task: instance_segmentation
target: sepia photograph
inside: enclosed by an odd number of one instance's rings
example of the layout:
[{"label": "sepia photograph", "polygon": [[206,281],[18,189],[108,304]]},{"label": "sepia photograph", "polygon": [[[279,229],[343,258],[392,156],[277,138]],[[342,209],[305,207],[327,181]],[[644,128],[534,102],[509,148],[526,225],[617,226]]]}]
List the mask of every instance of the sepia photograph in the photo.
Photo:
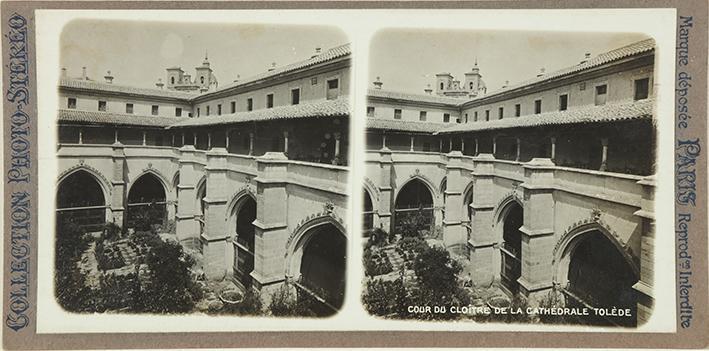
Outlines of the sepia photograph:
[{"label": "sepia photograph", "polygon": [[362,300],[369,314],[390,319],[440,320],[619,327],[635,327],[643,325],[653,313],[656,162],[657,127],[654,114],[655,40],[638,33],[579,33],[527,31],[480,31],[420,29],[388,29],[377,32],[370,45],[366,115],[366,171],[363,188],[364,278]]},{"label": "sepia photograph", "polygon": [[59,79],[58,83],[56,209],[54,290],[56,301],[65,311],[76,313],[131,313],[327,317],[339,312],[344,300],[347,236],[351,48],[346,35],[336,27],[291,25],[80,19],[66,24],[60,35]]}]

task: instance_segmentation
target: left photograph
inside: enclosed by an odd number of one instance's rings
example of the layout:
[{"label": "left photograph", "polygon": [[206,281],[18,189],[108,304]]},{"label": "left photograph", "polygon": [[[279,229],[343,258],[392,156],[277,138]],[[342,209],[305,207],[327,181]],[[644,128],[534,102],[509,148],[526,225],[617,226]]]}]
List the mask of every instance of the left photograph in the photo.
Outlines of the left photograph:
[{"label": "left photograph", "polygon": [[92,20],[71,21],[60,35],[57,129],[56,213],[54,291],[57,303],[69,313],[182,313],[322,317],[337,313],[344,301],[347,242],[347,186],[349,171],[351,52],[348,37],[336,27],[316,26],[233,24]]}]

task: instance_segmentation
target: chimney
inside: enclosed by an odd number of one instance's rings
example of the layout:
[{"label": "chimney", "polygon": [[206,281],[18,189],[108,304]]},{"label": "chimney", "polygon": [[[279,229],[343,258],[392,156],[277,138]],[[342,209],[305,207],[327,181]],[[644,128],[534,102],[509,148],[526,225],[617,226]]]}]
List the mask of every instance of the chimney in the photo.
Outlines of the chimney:
[{"label": "chimney", "polygon": [[240,76],[241,75],[237,74],[236,79],[232,82],[236,82],[235,83],[239,81],[240,80]]},{"label": "chimney", "polygon": [[509,85],[509,80],[506,80],[502,87],[503,88],[507,88]]},{"label": "chimney", "polygon": [[581,64],[588,62],[591,56],[591,53],[585,53],[585,57],[584,58],[580,63]]},{"label": "chimney", "polygon": [[424,90],[425,93],[429,95],[431,95],[433,90],[432,89],[430,84],[427,84],[427,86]]},{"label": "chimney", "polygon": [[67,70],[64,66],[61,70],[61,78],[67,78]]},{"label": "chimney", "polygon": [[156,84],[155,84],[157,88],[162,89],[164,85],[164,83],[162,83],[162,79],[159,78]]},{"label": "chimney", "polygon": [[86,67],[84,67],[86,66],[82,67],[82,78],[83,80],[87,80],[87,76]]},{"label": "chimney", "polygon": [[313,54],[311,57],[312,58],[314,58],[320,55],[321,53],[321,48],[319,47],[318,46],[315,50],[314,56]]},{"label": "chimney", "polygon": [[542,77],[545,73],[545,69],[543,67],[539,70],[541,71],[537,74],[537,77]]},{"label": "chimney", "polygon": [[383,82],[381,82],[379,75],[378,77],[377,75],[375,83],[374,81],[373,84],[375,87],[375,89],[381,89]]},{"label": "chimney", "polygon": [[106,83],[111,84],[112,84],[112,80],[115,78],[111,75],[111,70],[107,71],[107,75],[103,77],[105,78]]},{"label": "chimney", "polygon": [[271,71],[275,70],[276,64],[276,62],[272,62],[272,64],[270,68],[269,67],[268,71]]}]

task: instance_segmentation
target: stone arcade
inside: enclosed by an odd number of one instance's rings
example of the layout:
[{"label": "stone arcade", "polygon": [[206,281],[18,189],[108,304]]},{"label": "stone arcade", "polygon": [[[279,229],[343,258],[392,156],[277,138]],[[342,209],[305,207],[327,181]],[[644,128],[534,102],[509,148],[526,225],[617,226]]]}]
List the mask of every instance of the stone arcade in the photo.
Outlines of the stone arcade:
[{"label": "stone arcade", "polygon": [[209,279],[233,279],[245,289],[258,289],[265,298],[285,281],[292,281],[302,293],[312,294],[330,309],[338,309],[343,302],[347,233],[346,229],[349,122],[350,49],[348,44],[317,53],[307,59],[219,87],[206,57],[194,81],[179,68],[167,68],[167,88],[160,79],[155,90],[116,85],[109,71],[104,82],[93,81],[83,73],[81,78],[69,78],[65,70],[60,82],[59,139],[57,154],[59,164],[57,216],[71,215],[87,227],[100,225],[107,221],[130,227],[135,214],[148,208],[162,210],[164,220],[176,220],[176,238],[185,245],[200,249],[204,256],[204,271]]},{"label": "stone arcade", "polygon": [[490,92],[477,88],[461,98],[445,93],[450,75],[438,75],[437,95],[429,88],[421,96],[383,90],[384,82],[378,79],[368,95],[366,174],[364,185],[364,223],[367,228],[377,227],[396,232],[398,223],[412,211],[422,209],[433,227],[442,228],[443,242],[450,251],[467,257],[474,271],[472,278],[475,284],[484,285],[496,280],[509,295],[525,295],[534,306],[554,288],[565,296],[567,305],[631,307],[635,318],[627,324],[642,324],[652,311],[655,163],[655,132],[653,112],[654,41],[645,40],[592,57],[588,54],[579,64],[553,72],[542,73],[531,79]]}]

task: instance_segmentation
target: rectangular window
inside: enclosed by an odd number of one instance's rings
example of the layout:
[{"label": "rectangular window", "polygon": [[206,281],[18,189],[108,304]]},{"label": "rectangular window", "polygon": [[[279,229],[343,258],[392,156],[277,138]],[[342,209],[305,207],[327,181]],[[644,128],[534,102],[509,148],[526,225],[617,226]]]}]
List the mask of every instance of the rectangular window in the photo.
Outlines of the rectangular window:
[{"label": "rectangular window", "polygon": [[521,116],[521,104],[516,104],[515,107],[515,117],[517,117]]},{"label": "rectangular window", "polygon": [[568,106],[568,96],[567,94],[563,94],[559,96],[559,111],[563,111],[567,110]]},{"label": "rectangular window", "polygon": [[107,111],[107,105],[106,101],[98,101],[98,111],[102,111],[103,112]]},{"label": "rectangular window", "polygon": [[266,108],[272,108],[274,103],[274,95],[272,94],[267,94],[266,99]]},{"label": "rectangular window", "polygon": [[474,111],[473,121],[476,122],[478,121],[478,112],[476,111]]},{"label": "rectangular window", "polygon": [[542,100],[540,99],[534,101],[534,113],[536,114],[540,114],[542,109]]},{"label": "rectangular window", "polygon": [[159,113],[159,106],[157,105],[152,105],[151,110],[151,114],[154,115],[158,115]]},{"label": "rectangular window", "polygon": [[490,110],[486,110],[485,113],[485,121],[489,121],[490,119]]},{"label": "rectangular window", "polygon": [[634,81],[635,90],[634,95],[634,100],[640,100],[647,99],[649,95],[649,78],[645,78],[641,79],[638,79]]},{"label": "rectangular window", "polygon": [[427,117],[427,112],[425,111],[420,111],[420,113],[419,120],[422,121],[426,121]]},{"label": "rectangular window", "polygon": [[498,119],[502,119],[504,115],[504,109],[503,107],[499,107],[498,112]]},{"label": "rectangular window", "polygon": [[206,115],[209,116],[210,114],[210,107],[208,104],[206,107]]},{"label": "rectangular window", "polygon": [[312,77],[311,80],[311,85],[317,85],[318,81],[317,77]]},{"label": "rectangular window", "polygon": [[375,113],[375,108],[371,106],[368,106],[367,109],[367,117],[374,117]]},{"label": "rectangular window", "polygon": [[230,113],[232,113],[232,114],[236,112],[236,101],[232,101],[231,103],[230,101]]},{"label": "rectangular window", "polygon": [[175,116],[177,117],[181,117],[182,115],[182,108],[178,107],[176,107],[175,112]]},{"label": "rectangular window", "polygon": [[607,86],[608,85],[604,84],[602,85],[596,86],[595,91],[595,105],[605,105],[607,98]]},{"label": "rectangular window", "polygon": [[200,117],[200,108],[197,108],[197,117]]},{"label": "rectangular window", "polygon": [[222,114],[222,104],[218,104],[217,107],[217,114],[220,115]]},{"label": "rectangular window", "polygon": [[67,108],[70,109],[76,109],[77,105],[77,101],[76,98],[68,98],[67,104]]},{"label": "rectangular window", "polygon": [[247,101],[247,111],[252,111],[253,109],[253,100],[252,98],[248,98]]},{"label": "rectangular window", "polygon": [[291,104],[294,105],[298,105],[300,101],[300,89],[292,89],[291,92]]},{"label": "rectangular window", "polygon": [[467,123],[468,123],[468,115],[466,112],[464,115],[464,122]]},{"label": "rectangular window", "polygon": [[450,121],[450,114],[446,113],[444,113],[443,116],[443,122],[445,123],[449,123]]},{"label": "rectangular window", "polygon": [[394,119],[401,119],[402,115],[402,110],[400,109],[395,109],[394,112]]},{"label": "rectangular window", "polygon": [[327,81],[327,90],[326,99],[329,100],[336,99],[339,95],[339,79],[333,79]]},{"label": "rectangular window", "polygon": [[456,123],[461,123],[461,118],[459,117],[456,118]]},{"label": "rectangular window", "polygon": [[132,103],[126,103],[126,108],[125,110],[127,114],[133,114],[134,107]]}]

